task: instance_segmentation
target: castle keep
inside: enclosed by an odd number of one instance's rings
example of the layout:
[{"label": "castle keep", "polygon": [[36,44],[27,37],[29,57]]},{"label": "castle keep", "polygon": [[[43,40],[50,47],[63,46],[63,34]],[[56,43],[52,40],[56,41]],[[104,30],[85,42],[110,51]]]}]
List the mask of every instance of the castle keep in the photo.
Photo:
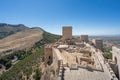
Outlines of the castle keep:
[{"label": "castle keep", "polygon": [[65,39],[72,39],[72,27],[70,26],[64,26],[62,30],[62,36],[63,34],[62,38]]}]

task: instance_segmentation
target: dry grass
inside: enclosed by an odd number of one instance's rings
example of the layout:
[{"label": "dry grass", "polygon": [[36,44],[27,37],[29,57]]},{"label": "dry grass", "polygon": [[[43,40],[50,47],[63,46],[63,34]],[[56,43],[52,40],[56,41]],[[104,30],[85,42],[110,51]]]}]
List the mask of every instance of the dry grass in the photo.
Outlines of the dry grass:
[{"label": "dry grass", "polygon": [[0,40],[0,52],[1,52],[12,49],[13,51],[13,49],[20,50],[18,49],[23,49],[27,48],[32,47],[33,44],[41,39],[42,39],[42,37],[43,31],[42,31],[39,29],[28,29],[30,30],[25,30],[12,35]]}]

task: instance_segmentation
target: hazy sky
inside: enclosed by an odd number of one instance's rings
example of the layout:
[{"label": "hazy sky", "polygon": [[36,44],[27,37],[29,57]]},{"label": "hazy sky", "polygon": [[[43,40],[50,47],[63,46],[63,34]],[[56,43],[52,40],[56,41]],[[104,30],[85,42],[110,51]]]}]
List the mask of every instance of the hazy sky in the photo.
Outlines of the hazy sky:
[{"label": "hazy sky", "polygon": [[49,32],[57,34],[61,34],[62,29],[62,25],[63,26],[69,25],[73,27],[73,34],[76,35],[84,34],[97,35],[101,35],[106,34],[104,35],[116,34],[120,34],[120,0],[0,0],[0,23],[19,24],[24,24],[30,27],[37,26],[38,26]]}]

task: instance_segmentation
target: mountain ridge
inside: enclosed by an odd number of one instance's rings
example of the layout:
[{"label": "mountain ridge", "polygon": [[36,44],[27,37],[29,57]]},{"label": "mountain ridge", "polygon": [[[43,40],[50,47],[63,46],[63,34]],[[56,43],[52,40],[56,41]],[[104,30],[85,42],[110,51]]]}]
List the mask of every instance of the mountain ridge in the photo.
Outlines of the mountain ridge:
[{"label": "mountain ridge", "polygon": [[23,30],[29,29],[30,28],[22,24],[16,24],[16,25],[4,23],[0,23],[0,39],[2,39],[8,36],[16,33]]}]

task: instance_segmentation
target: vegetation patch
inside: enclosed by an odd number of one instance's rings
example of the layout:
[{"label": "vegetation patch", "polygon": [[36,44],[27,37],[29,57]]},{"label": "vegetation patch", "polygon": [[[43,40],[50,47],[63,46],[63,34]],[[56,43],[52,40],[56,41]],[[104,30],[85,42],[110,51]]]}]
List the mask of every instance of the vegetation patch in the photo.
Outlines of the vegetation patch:
[{"label": "vegetation patch", "polygon": [[[44,38],[36,43],[35,44],[31,49],[26,51],[27,50],[21,50],[11,53],[13,54],[7,55],[5,56],[0,59],[1,60],[0,63],[5,66],[6,65],[11,64],[11,61],[14,57],[14,56],[18,56],[17,57],[19,60],[20,61],[11,67],[11,65],[10,65],[9,69],[10,68],[7,72],[5,72],[0,76],[0,80],[25,80],[25,77],[27,77],[27,79],[30,79],[31,76],[34,71],[34,68],[33,67],[38,64],[41,63],[44,53],[44,44],[48,43],[52,43],[56,41],[62,37],[57,35],[56,35],[45,32],[44,31],[43,37]],[[39,80],[40,79],[42,74],[41,73],[41,68],[40,70],[39,68],[35,70],[35,75],[32,77],[36,80]],[[54,75],[54,71],[52,71],[53,73]]]},{"label": "vegetation patch", "polygon": [[27,78],[29,78],[33,71],[33,70],[32,66],[37,65],[35,64],[40,63],[41,58],[40,60],[41,56],[43,56],[43,50],[44,52],[43,48],[44,50],[43,46],[39,49],[34,49],[32,52],[32,54],[20,61],[14,65],[13,64],[13,68],[12,66],[10,70],[6,72],[1,75],[0,80],[22,80],[23,75],[27,76]]},{"label": "vegetation patch", "polygon": [[112,49],[108,47],[104,47],[103,50],[104,54],[102,55],[107,59],[112,59],[112,53],[110,52],[111,50]]}]

